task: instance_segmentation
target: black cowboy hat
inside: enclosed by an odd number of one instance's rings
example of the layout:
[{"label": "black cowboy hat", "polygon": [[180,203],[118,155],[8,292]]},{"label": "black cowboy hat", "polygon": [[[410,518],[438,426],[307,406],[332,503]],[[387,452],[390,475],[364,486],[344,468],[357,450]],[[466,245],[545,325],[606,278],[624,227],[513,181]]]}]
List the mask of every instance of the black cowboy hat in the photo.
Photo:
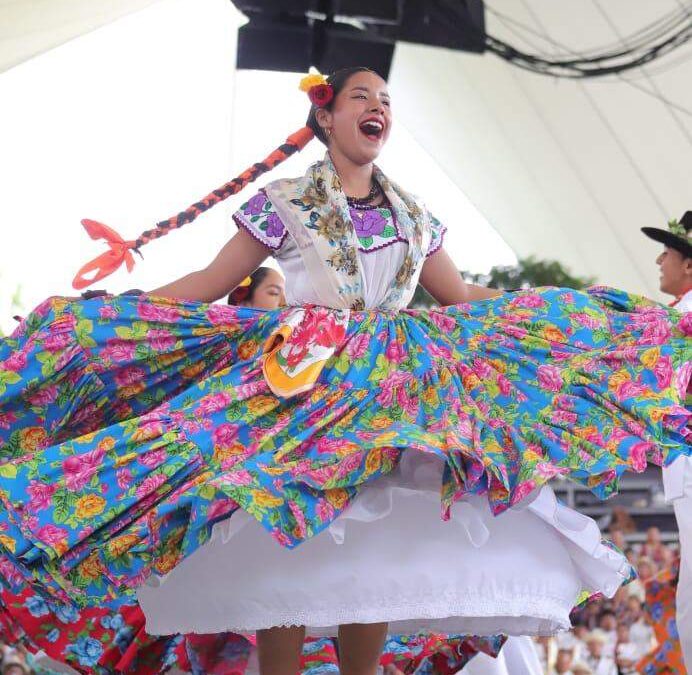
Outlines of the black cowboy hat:
[{"label": "black cowboy hat", "polygon": [[692,257],[692,211],[687,211],[679,221],[673,220],[669,221],[668,226],[668,230],[650,227],[641,228],[642,232],[648,237],[682,253],[686,257]]}]

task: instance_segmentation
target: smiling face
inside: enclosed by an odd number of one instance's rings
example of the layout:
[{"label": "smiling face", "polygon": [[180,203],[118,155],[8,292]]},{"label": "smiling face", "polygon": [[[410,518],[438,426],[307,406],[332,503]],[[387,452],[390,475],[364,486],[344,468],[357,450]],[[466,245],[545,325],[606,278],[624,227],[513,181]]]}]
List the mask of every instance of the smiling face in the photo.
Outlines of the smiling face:
[{"label": "smiling face", "polygon": [[367,71],[359,71],[350,76],[335,98],[330,110],[324,109],[319,110],[316,115],[318,123],[326,132],[330,153],[345,157],[353,163],[361,166],[371,163],[376,159],[389,136],[392,120],[390,99],[385,81],[377,74]]},{"label": "smiling face", "polygon": [[649,579],[653,576],[654,570],[651,562],[642,558],[637,566],[637,572],[641,580],[644,581]]},{"label": "smiling face", "polygon": [[676,296],[681,294],[687,290],[692,284],[692,258],[687,258],[680,252],[672,248],[666,246],[663,251],[658,257],[656,261],[660,269],[660,290],[665,293]]}]

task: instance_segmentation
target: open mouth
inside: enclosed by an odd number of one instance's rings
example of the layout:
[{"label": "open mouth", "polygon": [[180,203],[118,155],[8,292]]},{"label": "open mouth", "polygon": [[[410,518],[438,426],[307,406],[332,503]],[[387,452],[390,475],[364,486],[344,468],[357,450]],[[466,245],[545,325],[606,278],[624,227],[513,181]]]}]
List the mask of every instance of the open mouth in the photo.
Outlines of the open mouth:
[{"label": "open mouth", "polygon": [[359,126],[360,131],[371,141],[378,141],[382,137],[384,130],[384,126],[379,120],[367,120],[362,123]]}]

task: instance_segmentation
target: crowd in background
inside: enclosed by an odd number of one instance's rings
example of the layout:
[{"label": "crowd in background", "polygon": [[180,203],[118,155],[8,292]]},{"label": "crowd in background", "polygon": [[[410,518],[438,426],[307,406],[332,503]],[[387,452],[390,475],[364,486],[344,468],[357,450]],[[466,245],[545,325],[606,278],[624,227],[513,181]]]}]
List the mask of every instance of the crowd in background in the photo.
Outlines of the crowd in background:
[{"label": "crowd in background", "polygon": [[620,589],[614,598],[594,600],[572,614],[573,630],[551,638],[536,638],[537,649],[546,675],[626,675],[639,672],[636,664],[656,647],[656,639],[648,614],[645,610],[645,584],[658,574],[671,567],[676,556],[675,548],[663,542],[658,528],[650,527],[642,544],[628,546],[626,535],[635,532],[634,523],[623,509],[616,509],[610,530],[610,537],[617,546],[626,552],[628,558],[638,572],[638,578]]}]

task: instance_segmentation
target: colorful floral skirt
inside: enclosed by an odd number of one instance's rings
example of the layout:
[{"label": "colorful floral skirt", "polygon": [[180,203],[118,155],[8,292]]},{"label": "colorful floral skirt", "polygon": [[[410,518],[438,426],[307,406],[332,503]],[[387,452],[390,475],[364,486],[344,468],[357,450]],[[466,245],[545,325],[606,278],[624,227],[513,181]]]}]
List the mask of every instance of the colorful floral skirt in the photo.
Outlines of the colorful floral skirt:
[{"label": "colorful floral skirt", "polygon": [[[80,610],[68,603],[47,599],[26,587],[13,591],[7,588],[0,591],[0,627],[3,643],[21,646],[35,657],[34,662],[52,672],[81,673],[125,673],[133,675],[154,675],[165,672],[173,667],[186,671],[190,670],[189,656],[199,646],[180,636],[160,638],[147,635],[144,628],[145,618],[137,604],[125,605],[115,612],[102,607],[92,607]],[[245,641],[241,636],[223,635],[226,641],[227,654],[234,645],[241,654],[233,663],[237,673],[244,672],[249,652],[242,658]]]},{"label": "colorful floral skirt", "polygon": [[[333,309],[307,307],[295,322],[295,308],[270,312],[132,296],[48,300],[27,318],[12,337],[0,341],[0,437],[4,462],[0,467],[0,574],[62,601],[115,608],[145,592],[174,587],[176,573],[220,540],[233,561],[243,531],[254,531],[252,542],[272,543],[279,556],[329,539],[332,571],[365,524],[386,523],[397,541],[425,548],[428,528],[446,556],[445,539],[456,541],[464,570],[491,585],[503,568],[509,594],[531,579],[564,577],[555,611],[537,607],[534,615],[510,625],[511,632],[548,632],[563,627],[568,607],[587,590],[609,592],[628,575],[621,556],[602,545],[590,522],[556,503],[545,483],[556,475],[580,482],[603,498],[616,491],[620,474],[690,453],[685,433],[689,414],[681,402],[690,377],[692,317],[624,293],[600,288],[585,293],[555,289],[508,294],[493,300],[429,311],[353,312],[344,326]],[[278,335],[289,335],[288,367],[296,369],[311,352],[326,348],[330,354],[310,390],[285,398],[272,393],[263,370],[263,349]],[[441,539],[436,514],[431,528],[396,517],[399,497],[408,499],[412,492],[427,501],[433,494],[450,528]],[[476,612],[485,633],[501,631],[508,616],[478,591],[479,605],[466,607],[448,583],[450,612]],[[434,609],[418,608],[394,620],[443,619],[449,616],[437,597]],[[545,545],[550,569],[525,552]],[[402,565],[400,595],[417,571]],[[375,515],[350,518],[362,500]],[[217,585],[246,571],[223,568]],[[244,628],[261,627],[273,618],[270,613]],[[514,517],[526,536],[512,539]],[[311,570],[303,568],[305,586],[310,586]],[[315,625],[331,625],[326,614]],[[336,611],[333,620],[350,620]]]},{"label": "colorful floral skirt", "polygon": [[[81,610],[45,599],[26,589],[14,593],[6,589],[0,592],[0,633],[3,643],[21,647],[31,655],[32,670],[39,672],[99,675],[154,675],[167,672],[188,673],[195,675],[251,675],[257,673],[258,665],[254,641],[251,637],[230,633],[177,635],[169,638],[158,638],[147,635],[144,629],[144,615],[136,604],[124,606],[116,612],[94,607]],[[450,673],[460,672],[473,658],[481,655],[486,664],[504,664],[506,658],[497,659],[504,642],[502,636],[488,637],[430,635],[392,636],[387,639],[380,662],[382,666],[393,665],[405,673]],[[339,671],[336,644],[332,639],[310,639],[305,644],[300,672],[306,675]]]},{"label": "colorful floral skirt", "polygon": [[[487,659],[492,662],[497,656],[503,642],[502,638],[475,638],[432,634],[424,636],[394,636],[386,641],[380,662],[380,666],[394,666],[402,673],[420,675],[451,675],[463,670],[469,662],[479,657]],[[302,675],[325,675],[329,673],[339,674],[337,646],[333,640],[322,638],[309,640],[305,645],[301,667]]]}]

